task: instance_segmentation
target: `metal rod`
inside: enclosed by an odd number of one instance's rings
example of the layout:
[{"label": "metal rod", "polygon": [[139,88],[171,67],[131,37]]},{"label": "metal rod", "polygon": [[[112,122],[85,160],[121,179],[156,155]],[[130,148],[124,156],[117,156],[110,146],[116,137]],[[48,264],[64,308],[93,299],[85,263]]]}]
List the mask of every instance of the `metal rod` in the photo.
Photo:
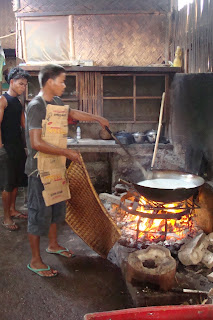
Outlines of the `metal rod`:
[{"label": "metal rod", "polygon": [[133,215],[139,216],[144,218],[157,219],[173,219],[180,220],[182,216],[191,214],[190,213],[190,210],[188,209],[182,212],[183,213],[169,214],[153,214],[140,212],[131,210],[126,207],[122,204],[120,205],[123,210]]},{"label": "metal rod", "polygon": [[122,148],[132,159],[133,157],[130,153],[124,146],[120,141],[111,131],[106,125],[105,128],[106,130],[113,138]]},{"label": "metal rod", "polygon": [[166,241],[167,233],[167,219],[165,219],[165,239]]},{"label": "metal rod", "polygon": [[139,228],[141,220],[141,217],[139,217],[137,224],[136,238],[136,248],[138,244],[139,234]]}]

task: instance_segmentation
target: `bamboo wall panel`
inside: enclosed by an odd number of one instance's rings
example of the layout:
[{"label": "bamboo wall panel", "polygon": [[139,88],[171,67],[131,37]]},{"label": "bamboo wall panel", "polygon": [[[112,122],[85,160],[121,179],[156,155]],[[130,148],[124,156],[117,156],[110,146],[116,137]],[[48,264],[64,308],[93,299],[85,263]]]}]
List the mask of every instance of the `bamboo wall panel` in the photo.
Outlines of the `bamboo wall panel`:
[{"label": "bamboo wall panel", "polygon": [[19,14],[27,13],[28,14],[48,13],[55,14],[81,14],[114,13],[127,13],[152,12],[157,12],[164,13],[169,11],[170,5],[170,0],[130,0],[85,0],[45,0],[20,0],[20,9],[16,12]]},{"label": "bamboo wall panel", "polygon": [[79,94],[79,110],[80,110],[91,113],[96,115],[101,114],[101,88],[100,73],[98,72],[80,72],[78,76],[79,86],[80,89]]},{"label": "bamboo wall panel", "polygon": [[104,66],[122,65],[141,66],[152,64],[162,63],[165,58],[165,43],[167,23],[167,17],[164,15],[145,15],[141,14],[135,15],[92,15],[74,16],[74,31],[75,51],[76,59],[89,60],[93,60],[95,65]]},{"label": "bamboo wall panel", "polygon": [[179,12],[175,11],[174,17],[172,25],[171,44],[171,60],[175,59],[174,58],[175,50],[178,45],[183,49],[184,71],[187,73],[192,73],[213,72],[213,0],[194,0],[194,2],[180,10]]},{"label": "bamboo wall panel", "polygon": [[[12,9],[12,5],[11,1],[5,0],[1,0],[0,3],[0,37],[11,34],[11,32],[15,32],[16,26],[15,17],[14,13]],[[3,49],[14,49],[16,46],[16,37],[17,36],[13,35],[8,37],[0,39]]]}]

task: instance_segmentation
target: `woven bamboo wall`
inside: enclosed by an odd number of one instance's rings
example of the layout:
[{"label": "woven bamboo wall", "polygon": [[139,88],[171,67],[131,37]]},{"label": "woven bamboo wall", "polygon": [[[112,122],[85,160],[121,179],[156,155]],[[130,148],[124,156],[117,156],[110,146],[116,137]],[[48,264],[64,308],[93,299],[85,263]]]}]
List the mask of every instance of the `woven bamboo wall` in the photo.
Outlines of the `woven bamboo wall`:
[{"label": "woven bamboo wall", "polygon": [[193,3],[185,7],[179,11],[175,11],[173,15],[172,31],[171,36],[171,60],[175,59],[174,58],[175,50],[178,45],[182,48],[183,52],[184,71],[187,73],[192,73],[213,72],[213,0],[194,0]]},{"label": "woven bamboo wall", "polygon": [[41,16],[52,15],[72,15],[73,36],[72,38],[73,58],[79,60],[92,60],[94,65],[105,66],[124,65],[135,66],[144,66],[152,64],[159,64],[168,59],[168,38],[167,34],[168,24],[168,14],[170,7],[170,0],[152,0],[148,1],[142,0],[112,0],[61,0],[60,2],[55,0],[20,0],[20,8],[16,12],[16,16],[21,18],[29,15],[33,17],[37,15]]},{"label": "woven bamboo wall", "polygon": [[[143,12],[157,12],[164,13],[169,11],[170,5],[170,0],[121,0],[59,0],[19,0],[20,4],[19,9],[16,13],[23,14],[23,13],[30,14],[48,13],[55,14],[82,14],[115,13],[128,13],[132,12],[136,13]],[[13,0],[14,4],[18,2],[17,0]]]},{"label": "woven bamboo wall", "polygon": [[161,63],[165,58],[166,29],[167,25],[167,17],[164,15],[150,15],[140,14],[136,15],[130,14],[128,15],[94,15],[74,16],[74,37],[75,53],[76,59],[93,60],[95,65],[104,66],[122,65],[143,66],[151,64]]},{"label": "woven bamboo wall", "polygon": [[[12,9],[12,5],[11,1],[7,0],[1,0],[0,3],[0,37],[11,34],[11,32],[14,32],[16,28],[15,16],[13,11]],[[14,49],[16,46],[16,39],[15,35],[13,35],[8,37],[0,39],[2,47],[5,49]]]}]

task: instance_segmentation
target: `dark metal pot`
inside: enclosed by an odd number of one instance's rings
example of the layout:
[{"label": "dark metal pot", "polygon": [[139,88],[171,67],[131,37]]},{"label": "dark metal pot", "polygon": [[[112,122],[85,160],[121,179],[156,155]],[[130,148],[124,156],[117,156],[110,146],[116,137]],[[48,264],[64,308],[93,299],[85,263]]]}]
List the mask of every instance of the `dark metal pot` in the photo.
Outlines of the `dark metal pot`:
[{"label": "dark metal pot", "polygon": [[[189,198],[197,193],[199,189],[205,182],[203,178],[196,175],[191,174],[177,171],[161,170],[153,170],[151,177],[147,180],[156,179],[174,179],[181,180],[183,185],[191,181],[196,186],[192,188],[187,188],[162,189],[144,186],[140,185],[137,183],[127,182],[128,185],[132,186],[143,196],[149,200],[160,202],[165,202],[165,203],[182,201]],[[122,184],[126,181],[121,180]]]},{"label": "dark metal pot", "polygon": [[149,130],[144,133],[146,137],[146,140],[150,143],[155,143],[157,134],[157,131],[153,129]]},{"label": "dark metal pot", "polygon": [[134,139],[133,135],[130,133],[123,131],[119,131],[121,132],[118,132],[114,134],[117,139],[124,145],[134,144],[133,143],[135,142]]},{"label": "dark metal pot", "polygon": [[136,132],[131,134],[133,135],[133,136],[136,143],[143,143],[145,140],[145,135],[141,132]]}]

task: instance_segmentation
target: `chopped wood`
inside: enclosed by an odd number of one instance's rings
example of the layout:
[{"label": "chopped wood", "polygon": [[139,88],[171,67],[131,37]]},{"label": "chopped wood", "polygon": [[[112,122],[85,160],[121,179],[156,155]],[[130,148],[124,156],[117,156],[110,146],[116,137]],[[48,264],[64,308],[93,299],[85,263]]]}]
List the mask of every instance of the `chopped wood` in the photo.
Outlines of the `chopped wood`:
[{"label": "chopped wood", "polygon": [[202,259],[204,255],[209,243],[207,238],[205,234],[203,233],[202,233],[197,236],[183,245],[179,251],[178,253],[178,257],[182,264],[187,265],[185,266],[191,265],[195,265],[199,263]]}]

